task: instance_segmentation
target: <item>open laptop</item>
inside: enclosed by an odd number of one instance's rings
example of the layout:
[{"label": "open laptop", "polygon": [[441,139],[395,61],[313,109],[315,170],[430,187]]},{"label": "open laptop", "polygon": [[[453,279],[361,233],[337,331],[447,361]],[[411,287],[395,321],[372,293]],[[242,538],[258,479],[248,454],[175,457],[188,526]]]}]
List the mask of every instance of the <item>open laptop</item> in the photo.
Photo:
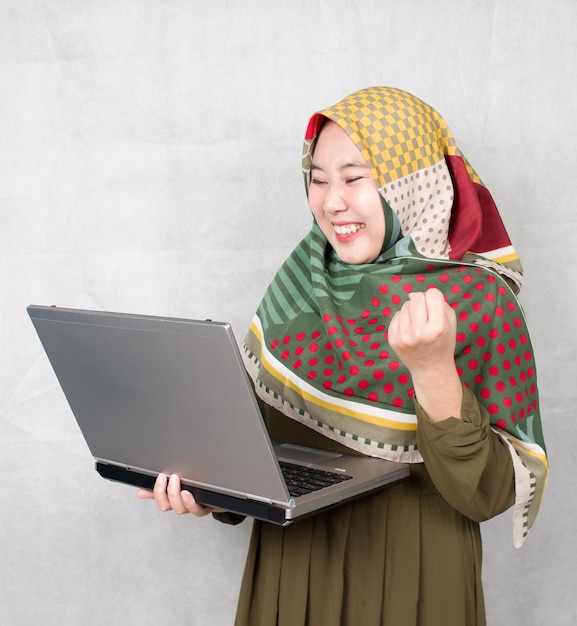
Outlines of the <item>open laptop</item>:
[{"label": "open laptop", "polygon": [[[159,473],[178,474],[184,487],[202,504],[283,525],[402,479],[410,473],[407,464],[312,449],[270,439],[230,325],[225,323],[103,312],[31,305],[27,308],[46,353],[94,459],[97,471],[105,478],[150,489]],[[303,470],[313,474],[300,484],[294,475]]]}]

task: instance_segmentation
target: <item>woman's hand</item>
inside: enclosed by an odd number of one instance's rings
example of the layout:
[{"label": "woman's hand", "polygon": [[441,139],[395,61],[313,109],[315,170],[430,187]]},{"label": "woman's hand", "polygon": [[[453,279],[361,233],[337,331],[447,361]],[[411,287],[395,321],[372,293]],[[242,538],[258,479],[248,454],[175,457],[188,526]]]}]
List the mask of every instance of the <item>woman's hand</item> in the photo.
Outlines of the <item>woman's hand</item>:
[{"label": "woman's hand", "polygon": [[409,370],[412,378],[416,396],[421,406],[431,420],[438,421],[450,417],[461,417],[462,386],[457,372],[454,359],[457,325],[455,312],[447,303],[442,293],[437,289],[430,289],[424,292],[410,294],[409,299],[393,318],[389,327],[388,337],[391,347]]},{"label": "woman's hand", "polygon": [[198,517],[202,517],[215,511],[215,509],[198,504],[194,499],[193,495],[188,490],[182,490],[179,477],[175,474],[169,477],[165,474],[159,474],[155,482],[153,491],[145,489],[140,489],[136,492],[138,497],[144,499],[154,499],[159,510],[165,512],[171,510],[180,515],[190,513]]},{"label": "woman's hand", "polygon": [[392,319],[389,329],[389,344],[413,375],[421,371],[427,371],[432,368],[438,366],[440,362],[454,364],[454,353],[456,341],[456,317],[454,311],[446,302],[442,293],[437,289],[430,289],[425,292],[418,292],[409,294],[409,299]]}]

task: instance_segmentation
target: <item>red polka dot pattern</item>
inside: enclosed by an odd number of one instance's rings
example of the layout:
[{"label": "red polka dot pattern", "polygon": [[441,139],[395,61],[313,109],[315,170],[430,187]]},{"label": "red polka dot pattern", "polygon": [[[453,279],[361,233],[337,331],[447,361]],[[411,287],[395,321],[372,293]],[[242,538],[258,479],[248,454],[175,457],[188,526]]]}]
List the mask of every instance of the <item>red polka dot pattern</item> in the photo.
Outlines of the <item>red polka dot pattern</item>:
[{"label": "red polka dot pattern", "polygon": [[438,271],[430,264],[426,272],[394,275],[385,279],[375,293],[364,293],[358,288],[355,297],[339,310],[327,297],[327,310],[321,312],[321,316],[311,316],[312,326],[292,329],[287,333],[274,337],[270,344],[271,353],[287,367],[312,384],[333,395],[354,398],[367,404],[387,406],[409,412],[414,410],[413,400],[414,392],[409,372],[388,345],[388,327],[393,317],[407,299],[409,293],[436,287],[442,291],[457,317],[456,367],[465,385],[473,389],[496,423],[502,426],[514,424],[537,411],[537,395],[532,350],[521,312],[515,299],[497,277],[480,268],[466,266],[444,267]]}]

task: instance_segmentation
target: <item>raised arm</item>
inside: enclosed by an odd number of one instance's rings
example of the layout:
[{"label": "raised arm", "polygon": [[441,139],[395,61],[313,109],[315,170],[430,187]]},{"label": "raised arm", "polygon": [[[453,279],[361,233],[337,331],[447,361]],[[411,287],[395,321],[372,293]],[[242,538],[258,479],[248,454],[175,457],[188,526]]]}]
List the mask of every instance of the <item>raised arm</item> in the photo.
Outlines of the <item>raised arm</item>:
[{"label": "raised arm", "polygon": [[441,292],[432,288],[425,293],[414,294],[393,320],[389,329],[389,343],[411,372],[414,385],[418,426],[417,443],[428,471],[436,487],[450,505],[471,519],[482,521],[500,513],[513,505],[515,498],[513,466],[510,453],[503,439],[491,429],[489,415],[469,389],[463,387],[457,372],[454,360],[456,321],[454,312],[446,302]]}]

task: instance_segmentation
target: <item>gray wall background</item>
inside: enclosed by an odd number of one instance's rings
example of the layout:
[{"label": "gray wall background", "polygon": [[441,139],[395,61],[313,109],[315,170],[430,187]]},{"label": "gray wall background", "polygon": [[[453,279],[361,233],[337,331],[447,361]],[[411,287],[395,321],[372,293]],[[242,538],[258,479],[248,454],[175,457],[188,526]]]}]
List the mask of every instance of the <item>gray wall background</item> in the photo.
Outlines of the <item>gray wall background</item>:
[{"label": "gray wall background", "polygon": [[310,226],[300,171],[301,142],[309,114],[360,88],[380,83],[405,88],[437,107],[448,121],[462,149],[494,195],[526,269],[526,284],[522,296],[537,353],[543,414],[552,470],[542,512],[524,548],[512,547],[510,511],[483,525],[485,544],[484,574],[489,621],[492,626],[577,624],[575,556],[576,462],[571,450],[576,438],[576,296],[572,252],[577,238],[575,148],[577,2],[570,0],[332,0],[82,0],[0,0],[0,620],[7,625],[92,625],[231,624],[251,523],[230,529],[211,520],[158,513],[151,503],[137,500],[133,489],[100,480],[24,310],[31,303],[230,320],[240,339],[265,288],[279,264]]}]

